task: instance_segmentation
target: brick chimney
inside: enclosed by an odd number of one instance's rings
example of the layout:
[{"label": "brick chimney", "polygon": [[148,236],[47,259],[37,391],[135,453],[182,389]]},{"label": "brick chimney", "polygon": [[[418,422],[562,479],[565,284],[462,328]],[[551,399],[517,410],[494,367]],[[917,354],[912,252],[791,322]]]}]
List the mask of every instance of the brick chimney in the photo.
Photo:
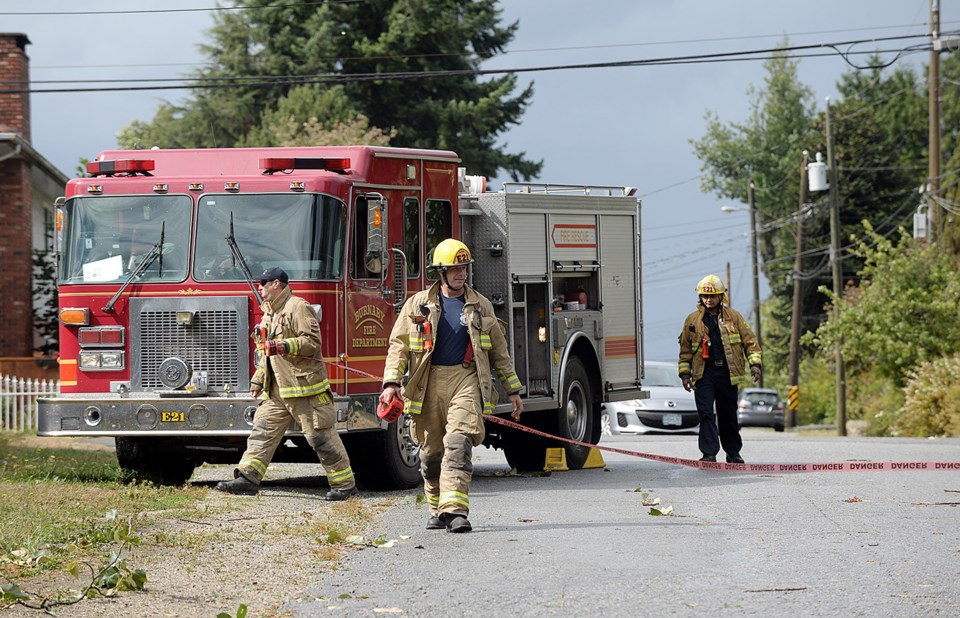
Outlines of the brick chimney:
[{"label": "brick chimney", "polygon": [[[7,134],[0,144],[0,238],[0,264],[4,266],[6,283],[3,298],[3,327],[0,331],[0,357],[27,357],[33,354],[32,260],[32,217],[33,205],[32,160],[23,154],[23,143],[30,143],[30,114],[29,95],[26,91],[0,95],[0,134]],[[27,90],[29,86],[29,63],[25,48],[29,41],[26,35],[18,33],[0,33],[0,90]]]},{"label": "brick chimney", "polygon": [[[29,61],[25,48],[30,42],[25,34],[15,33],[0,33],[0,81],[3,85],[3,90],[27,90],[29,86]],[[0,133],[17,133],[27,142],[31,142],[30,123],[30,100],[27,92],[8,94],[0,94]]]}]

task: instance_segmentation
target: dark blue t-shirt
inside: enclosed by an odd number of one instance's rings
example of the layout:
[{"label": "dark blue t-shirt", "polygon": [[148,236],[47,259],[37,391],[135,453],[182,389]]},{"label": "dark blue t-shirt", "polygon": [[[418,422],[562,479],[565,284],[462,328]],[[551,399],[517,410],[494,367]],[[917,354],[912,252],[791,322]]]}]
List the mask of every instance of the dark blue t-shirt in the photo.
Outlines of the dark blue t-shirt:
[{"label": "dark blue t-shirt", "polygon": [[431,365],[450,366],[459,364],[463,362],[469,338],[469,333],[463,311],[465,304],[465,295],[453,298],[448,298],[441,294],[440,298],[441,312]]},{"label": "dark blue t-shirt", "polygon": [[710,360],[717,361],[725,361],[725,355],[722,338],[718,322],[718,316],[705,312],[703,321],[708,330],[710,342],[709,355]]}]

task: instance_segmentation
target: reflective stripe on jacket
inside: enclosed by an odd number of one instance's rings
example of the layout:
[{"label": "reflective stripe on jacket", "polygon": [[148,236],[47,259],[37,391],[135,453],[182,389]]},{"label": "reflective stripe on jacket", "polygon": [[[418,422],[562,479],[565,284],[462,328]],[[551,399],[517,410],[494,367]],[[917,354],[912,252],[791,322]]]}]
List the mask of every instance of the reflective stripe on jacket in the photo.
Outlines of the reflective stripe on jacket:
[{"label": "reflective stripe on jacket", "polygon": [[[438,329],[441,309],[439,300],[440,286],[438,281],[431,288],[417,293],[406,301],[391,332],[383,382],[384,386],[394,384],[402,387],[402,396],[406,400],[405,411],[412,414],[420,414],[428,380],[433,350],[433,337]],[[491,364],[508,394],[520,392],[521,384],[510,359],[508,346],[490,301],[465,284],[465,302],[464,309],[483,399],[483,411],[486,415],[494,411],[498,397],[493,380]],[[419,327],[426,322],[430,323],[430,333]]]},{"label": "reflective stripe on jacket", "polygon": [[[292,398],[316,396],[330,390],[326,369],[321,357],[321,339],[319,322],[313,308],[303,299],[293,295],[288,285],[273,302],[266,301],[261,305],[264,315],[254,335],[256,342],[261,348],[260,360],[251,382],[264,386],[264,394],[269,396],[268,390],[274,381],[278,386],[280,398]],[[266,328],[266,339],[281,340],[287,344],[288,351],[286,355],[263,356],[260,330]],[[266,379],[269,372],[274,380]]]},{"label": "reflective stripe on jacket", "polygon": [[[717,320],[722,340],[727,367],[732,385],[739,385],[746,380],[746,365],[761,365],[761,351],[756,337],[741,314],[731,308],[721,305]],[[700,345],[704,337],[709,338],[709,332],[703,320],[706,310],[701,304],[697,310],[687,316],[679,337],[679,352],[678,370],[679,376],[690,375],[694,383],[702,377],[706,360],[702,358]]]}]

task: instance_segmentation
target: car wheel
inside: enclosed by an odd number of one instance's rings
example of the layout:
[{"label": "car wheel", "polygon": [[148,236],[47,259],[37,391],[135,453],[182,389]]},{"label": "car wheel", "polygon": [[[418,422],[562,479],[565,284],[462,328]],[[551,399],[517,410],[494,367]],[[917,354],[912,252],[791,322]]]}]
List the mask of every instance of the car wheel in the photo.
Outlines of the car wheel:
[{"label": "car wheel", "polygon": [[611,421],[610,414],[604,409],[601,415],[601,436],[610,436],[614,434],[611,427]]}]

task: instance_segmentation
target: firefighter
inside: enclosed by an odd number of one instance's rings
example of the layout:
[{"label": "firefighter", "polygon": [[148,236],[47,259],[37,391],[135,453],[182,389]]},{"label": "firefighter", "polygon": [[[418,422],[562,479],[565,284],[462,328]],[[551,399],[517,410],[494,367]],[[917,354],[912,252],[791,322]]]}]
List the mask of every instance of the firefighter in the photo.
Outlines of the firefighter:
[{"label": "firefighter", "polygon": [[320,326],[315,312],[305,300],[292,294],[285,271],[276,267],[266,269],[260,276],[259,292],[264,301],[261,307],[264,315],[253,336],[260,352],[258,367],[251,380],[250,394],[255,398],[263,397],[258,405],[246,450],[234,472],[234,480],[217,483],[216,490],[243,495],[256,495],[267,468],[290,423],[297,420],[308,443],[316,452],[324,468],[331,489],[325,495],[325,500],[336,501],[343,500],[356,493],[356,485],[348,456],[334,426],[336,415],[331,391],[321,353]]},{"label": "firefighter", "polygon": [[424,481],[424,491],[430,511],[427,529],[444,529],[456,533],[469,532],[469,487],[472,476],[472,449],[481,443],[485,435],[483,415],[494,411],[498,395],[492,379],[492,367],[509,395],[513,418],[518,418],[524,409],[519,393],[521,385],[511,362],[507,343],[489,300],[466,284],[467,266],[473,262],[469,249],[459,240],[446,239],[435,247],[430,268],[438,273],[439,279],[431,288],[417,293],[406,301],[391,333],[380,401],[385,404],[400,393],[405,401],[405,411],[412,415],[413,433],[421,448],[421,471]]},{"label": "firefighter", "polygon": [[745,364],[749,364],[749,372],[754,382],[760,381],[761,373],[761,351],[756,337],[740,313],[723,304],[728,302],[724,284],[717,275],[708,275],[699,281],[696,289],[699,298],[697,310],[687,316],[679,337],[679,375],[687,392],[694,390],[700,420],[699,431],[699,447],[702,453],[701,461],[715,462],[722,444],[727,463],[745,463],[740,454],[742,445],[737,416],[737,402],[738,388],[745,380]]}]

